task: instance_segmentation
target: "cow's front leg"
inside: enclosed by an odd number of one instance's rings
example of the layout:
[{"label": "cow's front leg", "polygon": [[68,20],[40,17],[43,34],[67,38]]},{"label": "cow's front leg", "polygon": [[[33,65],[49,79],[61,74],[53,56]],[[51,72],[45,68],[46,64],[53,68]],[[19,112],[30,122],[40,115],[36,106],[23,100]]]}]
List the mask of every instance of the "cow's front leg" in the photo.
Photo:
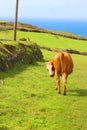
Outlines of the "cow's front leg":
[{"label": "cow's front leg", "polygon": [[60,95],[61,92],[60,91],[60,75],[56,74],[56,89]]},{"label": "cow's front leg", "polygon": [[66,95],[66,91],[67,83],[67,74],[65,72],[62,76],[64,85],[64,90],[63,95]]}]

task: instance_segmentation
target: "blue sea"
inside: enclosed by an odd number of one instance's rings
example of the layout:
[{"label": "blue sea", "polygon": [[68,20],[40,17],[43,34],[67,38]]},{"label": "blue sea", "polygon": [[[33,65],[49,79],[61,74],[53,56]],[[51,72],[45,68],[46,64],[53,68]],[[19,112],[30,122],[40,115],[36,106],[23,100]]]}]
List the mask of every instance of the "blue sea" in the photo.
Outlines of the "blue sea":
[{"label": "blue sea", "polygon": [[[20,22],[35,25],[33,26],[38,26],[38,27],[47,29],[51,30],[55,30],[69,32],[82,36],[87,38],[87,21],[79,20],[61,20],[55,19],[57,20],[53,19],[31,19],[25,18],[27,19],[23,18],[21,19],[19,18],[18,17],[18,22]],[[8,20],[13,21],[11,19]]]},{"label": "blue sea", "polygon": [[68,20],[51,20],[53,19],[49,20],[45,19],[46,20],[42,19],[44,20],[36,20],[32,19],[34,20],[25,19],[21,19],[18,21],[25,23],[31,24],[39,27],[51,30],[55,30],[69,32],[82,36],[87,37],[87,21],[82,21]]}]

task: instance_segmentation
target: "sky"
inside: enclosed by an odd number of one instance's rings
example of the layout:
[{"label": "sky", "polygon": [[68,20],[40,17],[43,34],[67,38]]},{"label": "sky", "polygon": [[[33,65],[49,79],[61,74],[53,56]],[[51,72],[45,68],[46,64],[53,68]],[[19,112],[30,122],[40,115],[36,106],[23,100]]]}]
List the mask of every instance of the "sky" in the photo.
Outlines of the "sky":
[{"label": "sky", "polygon": [[[18,18],[22,18],[35,19],[63,19],[80,20],[86,20],[87,22],[87,0],[19,0],[19,1]],[[0,18],[6,19],[4,18],[10,18],[14,19],[15,10],[16,0],[2,0],[0,3]]]}]

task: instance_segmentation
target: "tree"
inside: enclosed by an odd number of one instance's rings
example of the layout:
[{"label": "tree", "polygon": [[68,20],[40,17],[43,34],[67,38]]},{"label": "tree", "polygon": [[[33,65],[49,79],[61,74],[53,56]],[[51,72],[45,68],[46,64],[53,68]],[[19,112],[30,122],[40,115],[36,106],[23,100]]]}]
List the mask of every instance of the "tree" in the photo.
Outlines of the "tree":
[{"label": "tree", "polygon": [[16,36],[17,24],[18,12],[18,4],[19,0],[16,0],[16,4],[15,13],[14,26],[14,39],[16,42]]}]

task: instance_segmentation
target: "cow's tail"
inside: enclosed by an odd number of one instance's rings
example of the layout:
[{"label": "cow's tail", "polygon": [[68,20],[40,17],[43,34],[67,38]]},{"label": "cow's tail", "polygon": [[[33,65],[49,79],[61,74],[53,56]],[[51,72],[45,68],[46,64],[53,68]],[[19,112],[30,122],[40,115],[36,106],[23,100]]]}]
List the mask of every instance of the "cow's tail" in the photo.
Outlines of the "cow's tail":
[{"label": "cow's tail", "polygon": [[64,59],[64,55],[63,51],[60,55],[60,60],[61,72],[62,74],[64,71],[64,67],[63,63]]},{"label": "cow's tail", "polygon": [[61,61],[63,61],[64,57],[64,53],[62,52],[60,56]]},{"label": "cow's tail", "polygon": [[73,63],[72,59],[70,55],[65,56],[63,52],[62,52],[60,56],[60,61],[61,69],[61,73],[67,72],[68,74],[72,73],[73,69]]}]

